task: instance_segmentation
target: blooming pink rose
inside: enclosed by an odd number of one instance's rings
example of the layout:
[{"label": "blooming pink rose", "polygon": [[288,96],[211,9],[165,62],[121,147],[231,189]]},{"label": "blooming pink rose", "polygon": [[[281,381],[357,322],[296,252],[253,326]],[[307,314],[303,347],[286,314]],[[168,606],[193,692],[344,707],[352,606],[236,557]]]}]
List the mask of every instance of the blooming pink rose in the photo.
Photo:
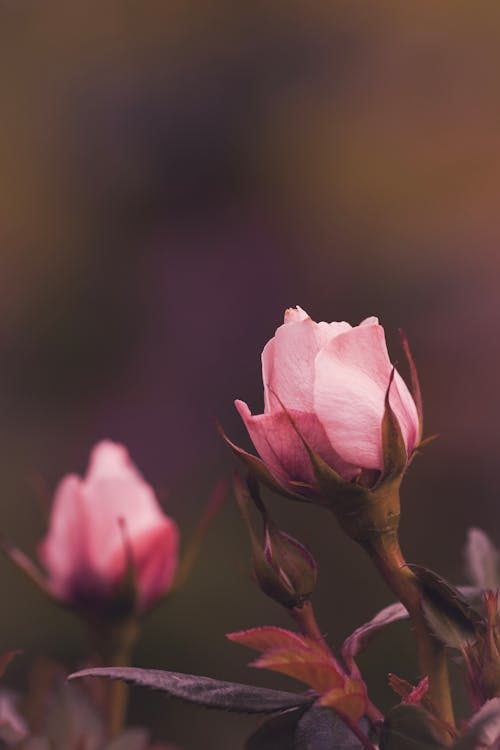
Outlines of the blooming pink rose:
[{"label": "blooming pink rose", "polygon": [[81,604],[111,598],[123,579],[130,559],[134,568],[137,590],[136,608],[143,612],[168,590],[172,583],[177,563],[178,549],[178,530],[175,522],[163,513],[153,491],[132,463],[125,447],[108,441],[103,441],[95,446],[91,454],[89,467],[84,478],[74,475],[65,476],[58,486],[51,513],[49,531],[39,548],[39,556],[49,575],[49,586],[54,596],[64,601]]},{"label": "blooming pink rose", "polygon": [[[314,475],[310,460],[301,438],[339,474],[346,480],[357,480],[371,487],[383,471],[382,436],[381,428],[384,412],[385,398],[393,369],[387,350],[384,331],[375,317],[368,318],[355,328],[345,322],[314,322],[301,307],[286,310],[284,323],[265,347],[262,354],[264,393],[264,414],[252,415],[246,403],[237,400],[235,404],[264,463],[280,485],[295,493],[308,494],[308,489],[299,483],[314,485]],[[419,441],[419,418],[414,400],[400,375],[396,371],[390,390],[389,402],[398,421],[409,458]]]}]

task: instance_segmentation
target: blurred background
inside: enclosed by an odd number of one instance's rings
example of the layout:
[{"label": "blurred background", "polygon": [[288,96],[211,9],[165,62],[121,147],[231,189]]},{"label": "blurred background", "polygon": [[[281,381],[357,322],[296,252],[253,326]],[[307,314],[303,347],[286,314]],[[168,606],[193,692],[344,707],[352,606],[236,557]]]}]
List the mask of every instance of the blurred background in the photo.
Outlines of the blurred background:
[{"label": "blurred background", "polygon": [[[229,474],[234,461],[213,428],[217,418],[238,443],[251,447],[232,402],[242,397],[256,413],[262,409],[260,353],[288,306],[301,305],[317,320],[359,320],[376,313],[386,328],[394,361],[402,361],[397,331],[401,326],[409,337],[423,384],[427,432],[441,435],[414,463],[405,485],[402,536],[408,560],[431,566],[455,582],[464,581],[462,551],[467,526],[480,525],[500,544],[498,465],[500,350],[499,240],[500,112],[498,85],[500,7],[495,3],[437,3],[252,2],[90,2],[2,3],[0,9],[0,379],[2,459],[1,534],[32,553],[45,530],[39,499],[50,497],[59,478],[69,471],[84,472],[91,445],[105,436],[124,443],[187,539],[216,479]],[[249,578],[249,544],[231,497],[210,530],[200,561],[185,589],[146,622],[134,663],[295,689],[298,683],[247,668],[252,653],[224,639],[225,632],[262,624],[288,625],[285,614],[259,593]],[[362,555],[323,512],[269,498],[275,519],[310,545],[321,567],[316,605],[321,623],[334,645],[391,599]],[[1,646],[25,651],[10,669],[10,683],[23,687],[32,660],[42,653],[75,667],[84,653],[81,627],[69,614],[52,608],[5,560],[0,567],[2,597]],[[185,706],[136,689],[130,718],[184,749],[240,747],[256,719],[225,716]],[[375,698],[385,708],[394,701],[385,683],[389,670],[413,680],[416,668],[406,627],[398,624],[375,642],[361,662]]]}]

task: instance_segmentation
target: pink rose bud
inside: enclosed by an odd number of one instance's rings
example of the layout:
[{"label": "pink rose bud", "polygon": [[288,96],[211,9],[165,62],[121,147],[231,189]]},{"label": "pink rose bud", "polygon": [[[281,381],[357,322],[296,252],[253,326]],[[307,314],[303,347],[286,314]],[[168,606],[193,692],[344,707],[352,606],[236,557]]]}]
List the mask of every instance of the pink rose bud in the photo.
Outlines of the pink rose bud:
[{"label": "pink rose bud", "polygon": [[163,513],[152,488],[143,478],[131,461],[125,447],[108,441],[103,441],[95,446],[91,454],[89,467],[84,478],[74,475],[65,476],[58,486],[52,508],[48,534],[40,545],[38,555],[48,573],[50,590],[56,598],[69,604],[85,608],[117,596],[128,576],[132,578],[135,591],[133,605],[137,611],[143,612],[167,592],[173,581],[178,555],[178,530],[175,522]]},{"label": "pink rose bud", "polygon": [[[287,608],[301,607],[310,599],[316,585],[317,567],[314,557],[304,544],[278,527],[271,518],[260,496],[259,487],[250,475],[244,482],[236,473],[234,484],[236,498],[249,532],[252,551],[254,572],[256,580],[263,593]],[[262,540],[255,529],[251,517],[251,505],[255,505],[261,516],[263,528]]]},{"label": "pink rose bud", "polygon": [[264,414],[252,415],[246,403],[237,399],[235,404],[267,469],[280,486],[289,492],[306,496],[314,496],[315,475],[307,447],[316,454],[344,480],[370,488],[374,486],[384,472],[384,457],[382,427],[386,406],[386,395],[389,391],[389,403],[398,424],[408,459],[419,442],[421,427],[419,411],[409,390],[389,359],[384,332],[376,317],[371,317],[354,327],[345,322],[314,322],[300,307],[286,310],[284,323],[264,348],[262,355],[264,394]]}]

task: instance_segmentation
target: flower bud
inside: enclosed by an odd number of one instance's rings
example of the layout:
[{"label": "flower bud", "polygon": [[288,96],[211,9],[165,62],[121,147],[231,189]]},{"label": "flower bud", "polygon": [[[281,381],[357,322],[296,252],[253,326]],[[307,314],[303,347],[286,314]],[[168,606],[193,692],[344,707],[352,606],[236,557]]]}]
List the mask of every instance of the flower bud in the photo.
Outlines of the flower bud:
[{"label": "flower bud", "polygon": [[88,470],[84,478],[74,475],[64,477],[57,490],[50,517],[49,530],[38,551],[39,557],[48,574],[48,589],[53,597],[66,604],[85,611],[115,611],[118,616],[123,609],[143,613],[167,592],[172,583],[177,563],[178,531],[175,522],[163,513],[152,489],[131,462],[126,447],[104,440],[93,449]]},{"label": "flower bud", "polygon": [[[235,492],[238,504],[248,528],[251,542],[255,577],[260,588],[270,598],[288,608],[301,607],[311,596],[316,584],[317,568],[314,558],[307,548],[299,541],[279,528],[270,517],[261,499],[257,483],[250,475],[245,482],[236,473],[235,478]],[[250,509],[253,503],[261,515],[263,526],[263,541],[260,540],[252,525]]]},{"label": "flower bud", "polygon": [[353,328],[347,323],[316,323],[300,308],[286,310],[284,323],[263,349],[264,414],[253,416],[244,401],[235,402],[259,455],[254,457],[228,441],[233,450],[255,476],[280,493],[297,500],[314,502],[332,509],[343,527],[351,537],[362,543],[369,537],[397,531],[399,516],[399,485],[406,468],[421,440],[422,430],[421,397],[415,368],[405,338],[403,342],[410,366],[414,398],[389,359],[383,329],[376,318],[369,318]]}]

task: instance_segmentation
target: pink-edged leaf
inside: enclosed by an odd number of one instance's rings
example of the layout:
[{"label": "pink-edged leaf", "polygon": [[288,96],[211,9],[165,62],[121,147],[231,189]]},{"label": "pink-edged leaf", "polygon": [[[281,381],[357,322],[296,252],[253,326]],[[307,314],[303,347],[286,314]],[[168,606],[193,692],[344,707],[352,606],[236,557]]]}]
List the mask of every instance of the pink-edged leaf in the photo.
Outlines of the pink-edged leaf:
[{"label": "pink-edged leaf", "polygon": [[311,704],[314,699],[309,696],[219,680],[207,677],[167,671],[126,667],[102,667],[82,670],[71,675],[69,679],[88,677],[102,677],[121,680],[141,686],[161,691],[172,697],[208,708],[244,713],[261,713],[265,714]]},{"label": "pink-edged leaf", "polygon": [[366,648],[374,635],[389,624],[396,621],[408,618],[408,613],[405,607],[398,602],[386,607],[382,610],[371,620],[357,628],[344,642],[341,649],[341,655],[345,665],[349,673],[357,675],[359,674],[354,658]]},{"label": "pink-edged leaf", "polygon": [[487,589],[496,590],[500,585],[500,552],[482,530],[477,528],[470,528],[468,531],[465,553],[466,568],[468,576],[472,583],[482,589]]},{"label": "pink-edged leaf", "polygon": [[277,648],[267,652],[250,665],[259,668],[266,668],[289,676],[299,680],[321,693],[334,688],[343,688],[345,683],[345,677],[334,662],[328,659],[326,653],[320,654],[303,649],[291,648]]},{"label": "pink-edged leaf", "polygon": [[347,679],[344,684],[343,688],[334,688],[323,694],[319,700],[318,705],[329,707],[341,714],[348,717],[353,721],[359,721],[366,712],[367,706],[367,700],[366,687],[362,681],[355,679]]},{"label": "pink-edged leaf", "polygon": [[[432,714],[436,714],[436,711],[428,695],[429,679],[427,675],[415,686],[394,674],[388,674],[388,681],[391,688],[401,699],[401,704],[420,705]],[[449,730],[451,727],[445,727]]]},{"label": "pink-edged leaf", "polygon": [[475,715],[471,719],[466,729],[453,747],[453,750],[482,750],[488,748],[492,750],[497,750],[500,739],[500,698],[497,697],[487,701]]},{"label": "pink-edged leaf", "polygon": [[232,641],[256,650],[262,652],[279,648],[284,648],[295,649],[308,652],[311,651],[321,654],[325,657],[325,653],[321,645],[309,638],[276,626],[262,626],[254,628],[226,634],[227,638]]},{"label": "pink-edged leaf", "polygon": [[429,678],[427,675],[421,679],[417,685],[412,689],[408,695],[405,700],[406,703],[411,704],[417,705],[421,703],[424,697],[427,693],[429,688]]}]

